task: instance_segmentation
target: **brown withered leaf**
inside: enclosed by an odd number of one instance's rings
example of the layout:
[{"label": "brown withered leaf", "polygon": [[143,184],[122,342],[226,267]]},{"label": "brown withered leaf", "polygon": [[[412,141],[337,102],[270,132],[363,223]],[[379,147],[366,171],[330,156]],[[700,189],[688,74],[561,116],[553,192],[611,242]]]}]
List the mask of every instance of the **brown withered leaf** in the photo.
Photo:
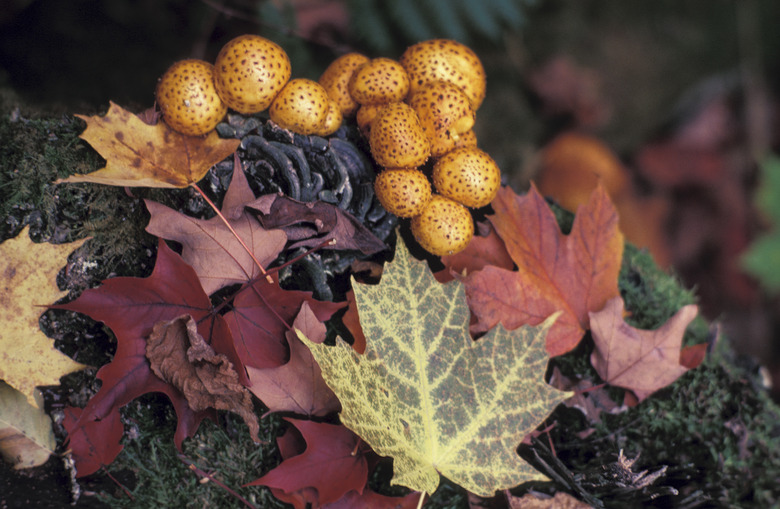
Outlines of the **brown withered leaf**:
[{"label": "brown withered leaf", "polygon": [[624,320],[624,302],[619,296],[610,300],[601,311],[590,313],[591,330],[595,347],[590,360],[601,378],[609,384],[629,389],[635,393],[639,401],[646,399],[650,394],[672,383],[689,369],[680,363],[682,341],[686,328],[698,313],[698,307],[694,305],[684,306],[662,326],[655,330],[642,330],[631,327]]},{"label": "brown withered leaf", "polygon": [[[151,217],[146,230],[153,235],[182,243],[182,258],[194,268],[205,292],[209,295],[225,286],[237,283],[243,283],[261,274],[253,260],[230,230],[219,217],[204,220],[191,217],[156,202],[145,200]],[[287,241],[286,233],[280,229],[265,230],[254,216],[245,211],[244,205],[254,199],[239,161],[236,157],[233,177],[224,199],[221,211],[235,231],[252,251],[255,257],[264,267],[275,259]]]},{"label": "brown withered leaf", "polygon": [[474,332],[484,332],[499,323],[512,330],[524,325],[537,325],[557,310],[562,312],[546,337],[546,348],[550,356],[562,355],[576,347],[589,325],[588,312],[601,309],[608,300],[618,294],[617,280],[623,253],[623,237],[618,227],[618,214],[601,185],[593,193],[589,201],[578,209],[570,234],[563,235],[553,213],[534,186],[525,196],[518,196],[508,187],[502,188],[492,203],[495,214],[488,217],[517,266],[515,272],[493,266],[488,266],[463,278],[470,307],[478,321],[471,327]]},{"label": "brown withered leaf", "polygon": [[163,121],[151,126],[133,114],[112,102],[106,116],[76,116],[87,122],[87,129],[79,136],[89,143],[106,161],[106,167],[88,174],[77,174],[56,182],[88,182],[118,186],[168,188],[183,188],[199,181],[211,167],[235,152],[241,141],[236,139],[221,139],[214,131],[203,137],[186,136],[171,130]]},{"label": "brown withered leaf", "polygon": [[[247,366],[247,370],[251,384],[249,388],[268,408],[270,412],[288,411],[309,416],[321,416],[336,411],[340,408],[338,399],[322,378],[320,367],[314,360],[310,351],[298,338],[294,330],[284,333],[289,346],[290,354],[288,362],[278,367],[261,369]],[[326,336],[326,327],[315,315],[305,300],[293,324],[293,328],[301,330],[311,340],[320,343],[324,341]]]},{"label": "brown withered leaf", "polygon": [[157,322],[147,340],[146,355],[153,371],[159,378],[176,387],[183,393],[190,407],[197,412],[212,408],[219,410],[226,410],[236,413],[245,421],[254,440],[258,441],[259,422],[254,412],[250,392],[239,382],[239,378],[232,364],[225,355],[216,353],[197,331],[197,325],[190,315],[184,315],[169,321]]},{"label": "brown withered leaf", "polygon": [[510,494],[507,494],[509,509],[589,509],[591,506],[579,500],[564,492],[558,492],[552,497],[547,497],[541,498],[531,493],[529,493],[521,497],[516,497]]},{"label": "brown withered leaf", "polygon": [[358,250],[367,255],[373,254],[386,249],[386,245],[367,228],[350,214],[334,205],[322,201],[312,202],[300,202],[279,194],[270,194],[259,197],[247,206],[260,212],[259,219],[266,229],[282,229],[287,233],[288,239],[292,241],[291,248],[303,247],[312,248],[332,239],[336,240],[335,244],[323,247],[327,249],[348,250]]}]

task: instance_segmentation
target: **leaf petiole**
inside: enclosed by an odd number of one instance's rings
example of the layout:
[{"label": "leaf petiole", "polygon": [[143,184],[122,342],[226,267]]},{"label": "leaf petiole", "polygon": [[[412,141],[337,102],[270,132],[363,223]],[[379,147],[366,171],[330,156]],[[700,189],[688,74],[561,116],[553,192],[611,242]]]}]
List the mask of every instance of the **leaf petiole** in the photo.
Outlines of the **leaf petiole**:
[{"label": "leaf petiole", "polygon": [[266,271],[262,265],[257,259],[252,251],[240,236],[235,230],[216,205],[203,191],[195,182],[189,185],[196,190],[216,213],[229,230],[249,255],[262,274],[264,275],[269,283],[273,283],[273,279]]},{"label": "leaf petiole", "polygon": [[420,497],[418,502],[417,509],[421,509],[423,505],[425,499],[426,493],[427,492],[423,491],[420,493]]}]

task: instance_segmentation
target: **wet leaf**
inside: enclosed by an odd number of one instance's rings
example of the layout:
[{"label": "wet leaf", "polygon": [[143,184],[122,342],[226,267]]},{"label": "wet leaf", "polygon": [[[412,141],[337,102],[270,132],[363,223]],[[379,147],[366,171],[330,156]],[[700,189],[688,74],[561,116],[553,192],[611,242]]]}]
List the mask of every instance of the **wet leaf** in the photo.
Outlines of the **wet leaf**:
[{"label": "wet leaf", "polygon": [[147,340],[146,355],[149,360],[152,370],[158,377],[176,387],[185,397],[190,408],[197,412],[209,409],[226,410],[238,414],[247,425],[254,440],[258,442],[259,423],[255,414],[250,393],[239,381],[239,377],[232,364],[225,355],[215,353],[213,349],[197,331],[197,325],[190,315],[184,315],[171,321],[157,322]]}]

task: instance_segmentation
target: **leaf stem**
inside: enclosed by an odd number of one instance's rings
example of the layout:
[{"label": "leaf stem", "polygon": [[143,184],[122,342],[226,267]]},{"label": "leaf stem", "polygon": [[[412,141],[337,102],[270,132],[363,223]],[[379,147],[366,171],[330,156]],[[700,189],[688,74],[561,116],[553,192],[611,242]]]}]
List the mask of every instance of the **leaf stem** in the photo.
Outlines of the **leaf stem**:
[{"label": "leaf stem", "polygon": [[426,493],[427,492],[423,491],[420,493],[420,497],[418,502],[417,509],[421,509],[423,505],[425,499]]},{"label": "leaf stem", "polygon": [[233,235],[249,255],[264,277],[265,276],[269,283],[273,283],[273,279],[271,277],[266,271],[262,265],[257,259],[252,251],[232,226],[216,205],[195,182],[189,185],[196,190],[211,207]]}]

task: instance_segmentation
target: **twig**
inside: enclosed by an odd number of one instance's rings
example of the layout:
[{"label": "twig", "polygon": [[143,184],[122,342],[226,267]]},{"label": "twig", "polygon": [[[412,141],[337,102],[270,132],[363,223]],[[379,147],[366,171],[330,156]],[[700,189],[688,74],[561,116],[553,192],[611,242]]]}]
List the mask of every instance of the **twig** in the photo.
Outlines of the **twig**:
[{"label": "twig", "polygon": [[179,454],[178,456],[181,461],[188,466],[188,468],[200,476],[208,479],[219,486],[248,507],[252,509],[257,509],[256,507],[232,489],[208,473],[198,468],[193,461],[189,460],[186,456]]},{"label": "twig", "polygon": [[118,485],[131,501],[135,501],[134,497],[132,495],[128,489],[111,474],[105,466],[102,469],[105,474],[117,485]]}]

